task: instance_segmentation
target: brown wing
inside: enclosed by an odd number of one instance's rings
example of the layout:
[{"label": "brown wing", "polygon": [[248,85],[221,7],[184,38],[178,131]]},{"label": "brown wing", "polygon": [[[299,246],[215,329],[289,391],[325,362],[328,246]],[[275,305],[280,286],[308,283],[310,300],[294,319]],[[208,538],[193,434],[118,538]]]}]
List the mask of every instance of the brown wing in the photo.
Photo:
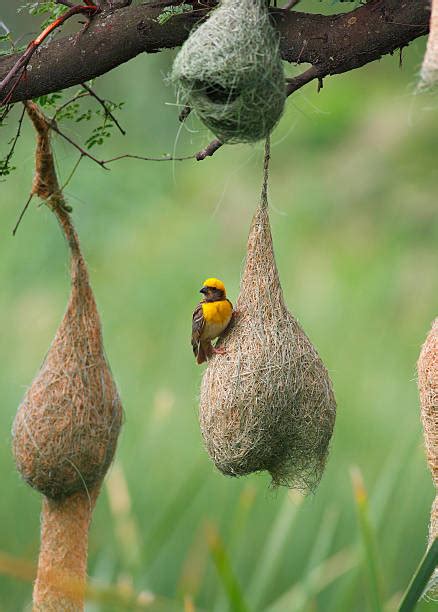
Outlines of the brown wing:
[{"label": "brown wing", "polygon": [[201,335],[205,325],[205,321],[202,308],[202,303],[199,303],[195,310],[193,314],[192,321],[192,333],[191,342],[193,350],[195,357],[198,353]]}]

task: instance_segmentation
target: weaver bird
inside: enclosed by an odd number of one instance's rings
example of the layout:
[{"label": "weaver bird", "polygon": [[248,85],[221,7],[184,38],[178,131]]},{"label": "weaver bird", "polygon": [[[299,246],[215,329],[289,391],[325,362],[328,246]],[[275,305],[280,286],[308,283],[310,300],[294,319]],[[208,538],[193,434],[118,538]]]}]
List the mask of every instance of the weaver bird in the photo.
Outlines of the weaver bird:
[{"label": "weaver bird", "polygon": [[223,282],[215,278],[209,278],[204,283],[200,291],[205,296],[194,310],[192,321],[192,335],[191,342],[194,354],[197,359],[197,363],[201,364],[211,357],[213,353],[219,353],[223,354],[223,350],[212,348],[211,341],[216,338],[226,329],[230,322],[233,311],[233,307],[230,301],[226,297],[226,291]]}]

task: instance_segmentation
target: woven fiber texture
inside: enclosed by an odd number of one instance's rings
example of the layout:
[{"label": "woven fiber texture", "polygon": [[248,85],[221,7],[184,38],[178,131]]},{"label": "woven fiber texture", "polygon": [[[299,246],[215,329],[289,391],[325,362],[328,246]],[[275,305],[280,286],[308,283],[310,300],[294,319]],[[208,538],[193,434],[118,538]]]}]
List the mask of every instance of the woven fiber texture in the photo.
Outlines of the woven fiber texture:
[{"label": "woven fiber texture", "polygon": [[421,69],[421,81],[420,86],[425,88],[437,86],[438,82],[438,0],[432,0],[431,7],[430,30],[428,38],[427,46]]},{"label": "woven fiber texture", "polygon": [[211,357],[202,381],[200,399],[200,424],[205,445],[210,456],[219,470],[228,476],[239,476],[263,470],[269,471],[274,485],[285,485],[305,492],[315,489],[323,473],[336,415],[336,403],[327,371],[312,344],[298,323],[285,306],[275,259],[269,221],[267,195],[267,153],[265,160],[265,181],[259,206],[254,216],[248,239],[246,263],[232,323],[218,343],[227,353]]},{"label": "woven fiber texture", "polygon": [[[438,535],[438,318],[436,318],[422,348],[417,364],[419,393],[420,397],[421,417],[424,433],[425,445],[428,463],[436,490],[436,496],[432,506],[429,531],[429,544],[431,544]],[[438,570],[436,570],[429,584],[428,589],[430,595],[438,596]]]},{"label": "woven fiber texture", "polygon": [[83,612],[87,570],[88,533],[93,510],[98,493],[98,486],[89,491],[80,491],[65,499],[55,500],[44,498],[41,516],[41,545],[38,563],[37,579],[34,584],[33,599],[33,612]]},{"label": "woven fiber texture", "polygon": [[282,116],[286,96],[285,79],[279,49],[279,37],[271,22],[265,0],[224,0],[207,21],[194,31],[182,47],[175,60],[171,77],[177,88],[180,103],[192,107],[204,124],[224,143],[254,142],[267,136]]},{"label": "woven fiber texture", "polygon": [[122,418],[122,408],[114,381],[104,355],[99,317],[82,257],[72,259],[72,289],[67,310],[39,373],[33,382],[17,412],[13,428],[13,448],[17,466],[22,476],[30,485],[51,498],[63,497],[90,486],[102,479],[113,457]]}]

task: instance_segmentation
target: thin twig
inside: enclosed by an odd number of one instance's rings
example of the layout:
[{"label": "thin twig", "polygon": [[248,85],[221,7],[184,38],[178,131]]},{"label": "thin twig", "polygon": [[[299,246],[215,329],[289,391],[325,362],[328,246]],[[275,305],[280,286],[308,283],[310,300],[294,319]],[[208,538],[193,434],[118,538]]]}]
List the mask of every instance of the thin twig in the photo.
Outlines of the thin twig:
[{"label": "thin twig", "polygon": [[213,141],[202,150],[198,152],[195,156],[197,161],[199,161],[203,160],[207,157],[209,156],[213,156],[216,151],[221,147],[222,147],[224,143],[223,143],[218,139],[214,139]]},{"label": "thin twig", "polygon": [[196,158],[196,153],[188,156],[174,157],[168,154],[160,157],[150,157],[131,154],[123,154],[118,156],[102,161],[102,164],[108,164],[121,159],[128,158],[149,161],[161,162],[162,161],[183,161]]},{"label": "thin twig", "polygon": [[126,135],[126,131],[122,128],[120,124],[116,118],[107,106],[106,101],[99,96],[92,88],[85,83],[81,83],[81,85],[91,96],[97,100],[104,110],[105,114],[110,117],[117,127],[122,134],[122,135]]},{"label": "thin twig", "polygon": [[[153,157],[130,154],[122,154],[106,160],[100,160],[92,155],[58,128],[58,127],[54,121],[49,122],[50,127],[80,152],[81,157],[87,157],[105,169],[108,170],[107,164],[123,159],[128,158],[149,161],[161,162],[162,161],[183,161],[197,158],[197,154],[193,154],[188,156],[174,157],[170,155],[166,155],[159,157]],[[212,155],[214,151],[208,154]]]},{"label": "thin twig", "polygon": [[[69,183],[73,177],[83,157],[81,153],[78,159],[75,163],[69,175],[64,183],[61,188],[61,191],[64,191],[66,187]],[[67,211],[70,212],[72,211]]]},{"label": "thin twig", "polygon": [[6,167],[7,167],[12,156],[14,152],[16,144],[20,136],[21,131],[21,127],[22,125],[25,112],[25,107],[23,107],[23,110],[18,122],[18,125],[15,136],[13,140],[9,151],[4,161],[5,168]]},{"label": "thin twig", "polygon": [[6,104],[4,109],[0,117],[0,124],[3,122],[9,113],[13,106],[13,104]]},{"label": "thin twig", "polygon": [[54,121],[48,121],[51,128],[68,142],[80,152],[82,156],[87,157],[99,165],[106,170],[105,162],[96,158],[68,136],[63,132],[59,129]]},{"label": "thin twig", "polygon": [[76,94],[57,108],[52,118],[52,121],[56,119],[59,113],[66,107],[73,102],[81,98],[90,96],[88,92],[83,92],[79,90]]},{"label": "thin twig", "polygon": [[29,206],[34,194],[30,192],[28,199],[19,216],[15,226],[12,232],[12,234],[14,237],[22,220]]}]

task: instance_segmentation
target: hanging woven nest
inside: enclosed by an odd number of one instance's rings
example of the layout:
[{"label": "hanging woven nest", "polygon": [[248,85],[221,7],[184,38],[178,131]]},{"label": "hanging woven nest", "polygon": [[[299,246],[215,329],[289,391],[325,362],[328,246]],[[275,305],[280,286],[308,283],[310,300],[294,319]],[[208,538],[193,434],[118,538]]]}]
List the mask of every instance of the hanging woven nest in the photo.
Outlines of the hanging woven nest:
[{"label": "hanging woven nest", "polygon": [[218,469],[226,475],[239,476],[263,470],[269,471],[274,485],[284,485],[306,491],[313,490],[320,480],[325,464],[335,419],[336,405],[331,383],[326,369],[312,344],[294,317],[288,312],[284,301],[275,259],[269,222],[267,196],[267,154],[265,162],[265,181],[259,206],[254,216],[248,239],[246,263],[242,279],[234,317],[231,324],[219,343],[225,354],[212,356],[202,381],[200,400],[200,425],[207,451]]},{"label": "hanging woven nest", "polygon": [[66,312],[40,370],[25,396],[17,412],[13,426],[13,450],[18,470],[29,484],[50,498],[58,499],[91,487],[102,480],[113,457],[122,420],[122,408],[117,389],[104,353],[99,315],[89,282],[87,269],[79,247],[79,242],[57,182],[49,138],[49,127],[43,115],[35,104],[27,102],[27,110],[37,130],[38,136],[35,179],[32,192],[42,197],[57,216],[71,250],[71,293]]},{"label": "hanging woven nest", "polygon": [[265,0],[223,0],[207,21],[194,31],[182,47],[175,60],[171,77],[177,87],[180,103],[193,108],[201,120],[216,136],[222,143],[254,142],[267,136],[279,120],[282,114],[286,97],[285,80],[279,48],[279,36],[272,24]]},{"label": "hanging woven nest", "polygon": [[17,412],[13,427],[13,448],[17,466],[22,476],[30,485],[51,498],[64,497],[101,481],[113,457],[122,420],[122,408],[115,384],[104,355],[99,317],[83,259],[78,255],[72,259],[72,290],[67,310],[39,373],[33,382]]},{"label": "hanging woven nest", "polygon": [[[417,364],[419,392],[420,396],[421,418],[423,426],[427,459],[436,490],[436,496],[431,511],[429,533],[429,546],[438,536],[438,318],[436,318],[422,348]],[[427,589],[430,595],[438,596],[438,570],[436,570],[431,579]]]}]

